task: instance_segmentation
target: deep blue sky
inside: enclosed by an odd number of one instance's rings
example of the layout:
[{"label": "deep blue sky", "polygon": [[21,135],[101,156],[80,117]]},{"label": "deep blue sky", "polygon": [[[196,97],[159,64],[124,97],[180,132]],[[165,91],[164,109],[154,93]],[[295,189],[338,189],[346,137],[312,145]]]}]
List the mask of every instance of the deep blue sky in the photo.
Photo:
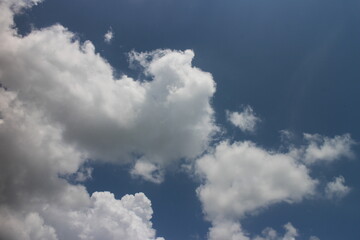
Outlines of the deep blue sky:
[{"label": "deep blue sky", "polygon": [[[17,26],[24,35],[33,26],[40,28],[60,23],[79,36],[82,41],[91,40],[100,54],[109,61],[118,72],[133,75],[137,73],[128,68],[127,53],[132,50],[149,51],[160,48],[180,49],[193,49],[195,53],[194,65],[213,74],[218,87],[213,101],[217,122],[227,130],[226,136],[236,140],[250,139],[267,148],[278,148],[280,143],[279,130],[290,129],[300,137],[303,132],[323,134],[329,136],[350,133],[355,141],[360,141],[360,94],[360,28],[360,1],[349,0],[205,0],[48,0],[17,17]],[[360,239],[360,230],[357,226],[360,221],[360,209],[358,203],[360,199],[359,146],[354,146],[358,157],[353,160],[342,161],[325,168],[314,169],[314,174],[330,181],[333,176],[343,175],[352,191],[346,198],[336,203],[318,199],[294,205],[282,204],[271,207],[255,216],[247,218],[243,223],[244,228],[251,233],[258,233],[265,227],[270,226],[281,230],[280,226],[290,221],[302,234],[299,239],[306,239],[313,234],[324,240],[335,240],[340,239],[355,240]],[[110,190],[120,197],[127,193],[143,192],[152,200],[154,211],[154,227],[159,235],[169,240],[204,239],[209,225],[203,218],[200,204],[194,191],[199,184],[184,173],[168,172],[164,184],[158,185],[131,179],[125,168],[106,165],[96,165],[92,180],[86,184],[90,192],[104,190]],[[256,134],[243,134],[226,121],[225,110],[238,110],[242,104],[251,105],[262,121]],[[103,36],[111,26],[115,36],[110,46],[103,41]]]}]

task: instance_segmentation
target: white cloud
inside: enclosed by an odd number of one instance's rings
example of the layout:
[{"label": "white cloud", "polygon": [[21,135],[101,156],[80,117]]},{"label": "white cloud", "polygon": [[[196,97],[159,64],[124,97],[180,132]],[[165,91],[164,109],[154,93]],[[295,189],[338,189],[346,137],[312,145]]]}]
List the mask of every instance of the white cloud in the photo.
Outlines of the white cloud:
[{"label": "white cloud", "polygon": [[231,221],[221,221],[217,222],[213,222],[213,226],[209,229],[208,238],[210,240],[248,240],[250,239],[246,236],[244,234],[239,223]]},{"label": "white cloud", "polygon": [[[63,209],[54,207],[43,214],[45,219],[55,228],[60,239],[101,239],[105,240],[126,239],[136,240],[155,239],[155,231],[150,221],[153,213],[150,200],[142,193],[138,193],[134,195],[126,195],[120,200],[115,199],[113,194],[106,192],[94,192],[90,199],[90,203],[82,208],[70,211],[63,211]],[[158,240],[163,238],[156,238]]]},{"label": "white cloud", "polygon": [[111,28],[110,28],[104,36],[104,40],[106,43],[110,43],[112,40],[114,36],[114,34]]},{"label": "white cloud", "polygon": [[339,176],[334,179],[334,181],[328,183],[325,188],[325,194],[328,199],[332,199],[337,200],[343,198],[350,192],[351,188],[345,185],[345,180],[343,176]]},{"label": "white cloud", "polygon": [[[64,174],[75,173],[84,160],[83,154],[62,141],[59,129],[50,126],[40,117],[38,112],[29,112],[16,99],[14,94],[0,89],[0,108],[4,118],[4,122],[0,127],[0,154],[2,158],[0,172],[0,239],[15,240],[19,239],[30,240],[101,239],[107,240],[116,239],[155,239],[155,232],[150,223],[152,212],[150,202],[144,194],[128,195],[119,200],[114,199],[113,195],[109,193],[96,193],[90,198],[84,187],[80,185],[71,185],[64,179],[58,178],[58,174]],[[88,173],[87,167],[82,172]]]},{"label": "white cloud", "polygon": [[[74,174],[83,180],[90,175],[88,170],[80,170],[86,159],[123,163],[133,162],[135,154],[143,161],[136,163],[132,173],[151,181],[160,182],[162,175],[156,172],[181,158],[193,159],[201,155],[218,129],[215,124],[210,100],[216,90],[212,75],[192,66],[193,51],[158,50],[144,53],[132,53],[131,60],[141,66],[148,80],[141,79],[137,80],[126,76],[115,78],[111,66],[96,52],[92,42],[79,43],[74,35],[61,25],[33,31],[28,36],[20,37],[13,28],[13,12],[41,1],[4,0],[0,2],[0,83],[9,90],[0,89],[0,154],[2,158],[0,169],[0,224],[0,239],[98,239],[152,239],[156,238],[151,223],[152,210],[150,202],[143,194],[129,195],[117,201],[111,193],[95,193],[90,197],[84,186],[69,184],[66,179],[58,177]],[[204,184],[197,190],[206,215],[214,224],[209,234],[213,236],[227,236],[223,229],[229,229],[233,239],[244,239],[240,224],[236,220],[251,212],[278,202],[297,202],[313,192],[316,181],[308,177],[308,169],[297,161],[292,154],[273,153],[260,148],[249,142],[230,144],[224,141],[210,154],[201,157],[197,164],[197,171],[204,177]],[[310,150],[305,152],[306,159],[333,159],[347,155],[347,147],[352,141],[339,139],[334,142],[326,138],[321,144],[310,139]],[[335,152],[324,146],[338,147]]]},{"label": "white cloud", "polygon": [[257,236],[253,239],[256,240],[276,240],[278,239],[278,235],[277,231],[272,228],[268,227],[266,228],[262,231],[260,236]]},{"label": "white cloud", "polygon": [[[45,29],[33,31],[25,37],[18,37],[12,27],[12,14],[7,5],[25,6],[27,2],[14,0],[2,2],[1,15],[5,23],[1,25],[0,34],[2,41],[0,48],[0,81],[9,91],[2,91],[2,95],[9,95],[18,109],[2,109],[2,137],[7,140],[3,145],[10,144],[9,139],[15,138],[12,147],[4,146],[1,150],[7,154],[13,154],[15,147],[19,149],[14,163],[24,161],[28,164],[54,158],[46,161],[52,170],[51,174],[73,174],[86,158],[121,163],[125,163],[133,160],[133,155],[143,155],[155,164],[165,166],[180,158],[191,159],[202,153],[207,147],[212,135],[216,132],[210,100],[215,91],[215,84],[211,75],[191,66],[191,62],[194,55],[191,50],[185,51],[158,50],[150,53],[139,53],[137,58],[142,64],[151,81],[139,81],[123,75],[119,80],[113,77],[112,67],[94,51],[94,46],[88,41],[82,44],[75,39],[73,34],[59,24]],[[40,140],[49,143],[45,145],[40,145]],[[25,157],[19,155],[29,150],[31,154],[24,153]],[[145,61],[142,56],[151,60]],[[24,129],[19,126],[29,126]]]},{"label": "white cloud", "polygon": [[313,164],[317,162],[331,162],[343,158],[352,158],[354,155],[351,148],[355,143],[349,134],[345,134],[340,136],[336,136],[333,138],[325,137],[318,134],[304,134],[304,137],[308,144],[304,150],[302,158],[306,164]]},{"label": "white cloud", "polygon": [[21,239],[24,240],[58,240],[54,228],[50,226],[44,224],[43,218],[39,216],[39,214],[34,212],[30,213],[25,216],[22,216],[19,214],[10,213],[10,211],[6,209],[0,209],[0,239],[15,240]]},{"label": "white cloud", "polygon": [[286,231],[285,236],[284,234],[283,240],[295,240],[295,237],[299,236],[298,235],[297,229],[295,228],[294,227],[291,223],[287,223],[284,227]]},{"label": "white cloud", "polygon": [[[212,224],[209,233],[209,239],[246,239],[246,234],[244,234],[238,221],[271,205],[282,202],[293,203],[302,201],[306,197],[314,196],[318,181],[310,176],[309,160],[318,161],[327,159],[333,161],[345,156],[351,156],[351,146],[353,142],[349,135],[337,136],[333,138],[324,137],[316,134],[312,135],[305,135],[308,145],[302,146],[298,148],[292,147],[289,152],[279,152],[266,150],[249,141],[230,143],[226,141],[219,143],[212,151],[198,159],[196,163],[196,173],[203,181],[197,190],[197,194],[202,204],[205,216]],[[349,189],[344,184],[344,179],[340,177],[333,182],[328,184],[326,188],[326,195],[331,198],[345,195]],[[290,224],[286,226],[288,232],[281,240],[295,239],[296,233]]]},{"label": "white cloud", "polygon": [[32,240],[61,240],[70,239],[79,240],[83,239],[94,240],[100,239],[105,240],[125,239],[138,240],[165,240],[162,238],[155,238],[155,231],[152,227],[151,219],[152,215],[151,203],[142,192],[134,195],[126,195],[120,200],[116,200],[112,194],[108,192],[94,192],[88,203],[84,203],[82,207],[74,209],[70,209],[66,206],[53,205],[52,203],[44,205],[35,212],[25,213],[2,207],[0,210],[0,239],[17,240],[17,239]]},{"label": "white cloud", "polygon": [[261,121],[260,120],[255,114],[251,106],[245,106],[242,112],[232,112],[228,111],[226,112],[228,120],[229,121],[234,125],[239,128],[244,132],[254,132],[256,127],[256,124]]},{"label": "white cloud", "polygon": [[203,205],[204,211],[210,220],[223,219],[236,219],[244,217],[246,213],[250,213],[261,208],[280,202],[296,202],[313,193],[317,182],[310,177],[308,169],[303,165],[297,163],[295,159],[288,155],[279,153],[269,152],[261,148],[250,142],[237,142],[230,144],[227,142],[222,142],[215,148],[214,152],[204,156],[197,161],[197,170],[199,175],[203,177],[204,182],[197,190],[198,195]]},{"label": "white cloud", "polygon": [[77,194],[72,199],[74,205],[81,205],[81,202],[86,202],[87,194],[84,187],[70,185],[63,179],[57,178],[58,174],[63,175],[74,173],[83,162],[87,155],[68,144],[63,141],[59,127],[50,125],[44,116],[34,109],[28,110],[25,106],[25,104],[18,101],[15,93],[0,89],[0,111],[2,112],[3,122],[0,126],[0,154],[2,158],[0,170],[0,204],[14,205],[20,208],[40,202],[44,199],[49,199],[60,204],[68,203],[65,193],[77,192]]},{"label": "white cloud", "polygon": [[[191,159],[202,153],[207,147],[212,135],[216,132],[210,100],[215,91],[215,84],[211,75],[190,65],[194,55],[191,50],[185,51],[158,50],[150,53],[139,54],[139,61],[145,63],[144,70],[150,81],[140,81],[124,76],[118,79],[114,78],[112,68],[101,56],[95,53],[94,46],[88,41],[81,44],[72,33],[60,25],[33,31],[28,36],[20,37],[13,28],[13,9],[19,12],[22,7],[28,7],[39,1],[12,1],[0,1],[0,83],[8,89],[0,88],[0,154],[2,158],[0,169],[0,222],[7,222],[6,231],[0,231],[4,239],[97,239],[101,234],[101,239],[155,239],[155,231],[151,226],[150,201],[143,195],[128,196],[119,201],[106,193],[89,196],[84,186],[69,184],[65,178],[74,174],[80,181],[91,175],[89,169],[79,170],[87,159],[125,163],[133,160],[133,155],[140,156],[156,165],[166,166],[180,158]],[[150,61],[145,61],[141,56],[145,56]]]},{"label": "white cloud", "polygon": [[10,91],[17,93],[17,99],[22,102],[26,102],[27,108],[41,112],[50,124],[58,126],[65,141],[88,153],[91,158],[117,162],[125,162],[130,160],[133,153],[148,156],[148,159],[155,159],[163,165],[180,158],[193,158],[202,153],[207,146],[213,133],[217,130],[213,118],[213,111],[209,101],[215,91],[215,84],[211,75],[191,66],[191,61],[195,54],[189,50],[184,52],[167,50],[160,50],[143,54],[151,58],[143,68],[152,81],[137,81],[126,76],[114,79],[111,66],[94,51],[94,47],[89,41],[82,44],[73,40],[74,35],[61,26],[57,25],[46,29],[34,31],[24,38],[20,38],[9,33],[2,33],[2,44],[0,48],[0,56],[2,73],[0,80]]},{"label": "white cloud", "polygon": [[295,240],[298,235],[298,231],[297,230],[291,223],[288,223],[284,225],[285,232],[283,236],[279,236],[277,232],[273,229],[271,228],[267,228],[263,230],[261,236],[258,236],[253,239],[254,240]]},{"label": "white cloud", "polygon": [[164,175],[163,170],[159,169],[158,166],[152,163],[146,161],[140,160],[135,163],[135,164],[133,168],[130,173],[134,177],[140,177],[148,181],[159,184],[159,183],[163,182],[164,178]]},{"label": "white cloud", "polygon": [[[4,122],[0,126],[0,154],[2,158],[0,172],[0,239],[15,240],[21,239],[28,240],[102,239],[107,240],[123,238],[128,239],[155,239],[155,231],[152,227],[150,221],[152,213],[150,202],[143,194],[129,195],[117,201],[110,193],[96,193],[90,198],[84,186],[78,185],[71,185],[64,179],[59,178],[58,174],[68,174],[75,173],[84,160],[86,155],[78,151],[62,140],[60,129],[47,123],[46,119],[37,111],[29,112],[24,103],[17,101],[16,94],[0,89],[0,107]],[[80,172],[89,170],[79,168]]]}]

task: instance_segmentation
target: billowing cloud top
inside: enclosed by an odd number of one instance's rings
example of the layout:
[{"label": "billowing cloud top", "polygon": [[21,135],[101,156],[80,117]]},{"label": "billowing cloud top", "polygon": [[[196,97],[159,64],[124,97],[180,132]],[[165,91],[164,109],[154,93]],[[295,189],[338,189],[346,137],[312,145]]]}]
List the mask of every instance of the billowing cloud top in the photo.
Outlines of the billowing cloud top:
[{"label": "billowing cloud top", "polygon": [[[97,53],[91,41],[80,43],[73,34],[60,25],[33,31],[27,36],[19,37],[13,27],[13,15],[23,7],[28,7],[40,1],[13,1],[1,1],[0,48],[0,109],[1,113],[0,132],[0,152],[1,156],[0,179],[0,239],[155,239],[155,233],[150,221],[152,212],[150,202],[143,194],[131,195],[117,201],[111,193],[95,193],[90,197],[83,185],[73,185],[58,176],[76,175],[80,182],[91,172],[79,169],[87,159],[124,163],[137,160],[134,156],[146,159],[148,166],[165,166],[181,158],[193,159],[205,150],[211,137],[217,130],[213,118],[213,110],[209,102],[215,91],[215,85],[212,75],[190,65],[194,55],[192,50],[182,51],[160,50],[147,53],[133,53],[131,61],[137,61],[149,80],[126,77],[114,78],[112,67]],[[136,174],[149,176],[149,171],[135,164]]]},{"label": "billowing cloud top", "polygon": [[[136,54],[136,60],[144,67],[144,71],[151,77],[151,81],[137,81],[126,76],[114,80],[111,66],[94,51],[94,46],[88,41],[82,44],[74,39],[74,35],[61,26],[57,25],[46,29],[35,31],[23,38],[16,37],[14,32],[2,32],[1,60],[2,64],[1,82],[11,92],[16,93],[16,99],[26,104],[25,108],[39,113],[50,124],[60,129],[63,140],[72,144],[82,151],[87,153],[90,158],[111,161],[128,161],[131,154],[146,155],[153,161],[164,163],[181,158],[194,158],[206,148],[211,136],[216,130],[213,119],[213,111],[208,101],[215,91],[215,85],[211,75],[191,66],[191,61],[195,54],[190,50],[182,51],[159,50],[148,53]],[[3,113],[5,121],[7,113]]]},{"label": "billowing cloud top", "polygon": [[[289,152],[269,151],[249,141],[239,142],[222,141],[209,148],[210,141],[219,130],[215,123],[213,109],[210,103],[216,88],[212,75],[191,65],[195,54],[192,50],[180,51],[162,49],[144,53],[132,52],[129,56],[131,64],[141,70],[143,79],[135,79],[127,76],[115,77],[111,65],[97,53],[93,44],[88,41],[80,42],[75,35],[59,24],[43,29],[33,30],[26,36],[19,36],[13,26],[13,16],[22,9],[37,4],[40,0],[2,0],[0,4],[0,171],[0,239],[58,240],[73,239],[103,239],[160,240],[151,224],[152,210],[150,201],[142,192],[118,199],[110,192],[95,192],[90,196],[83,185],[69,183],[66,177],[71,176],[79,182],[91,177],[91,169],[83,165],[89,159],[132,166],[131,175],[159,184],[164,180],[164,169],[171,164],[177,164],[179,160],[190,160],[202,182],[197,191],[206,217],[212,224],[208,234],[210,240],[250,239],[242,230],[239,221],[249,214],[279,202],[296,203],[316,192],[318,180],[310,176],[311,167],[314,163],[329,162],[353,156],[351,149],[354,142],[348,134],[331,138],[318,135],[305,134],[306,145],[299,147],[292,147]],[[228,113],[229,120],[244,131],[253,131],[258,120],[249,106],[241,113]],[[350,188],[344,185],[344,178],[338,177],[326,186],[325,193],[329,198],[346,196]],[[268,229],[254,239],[295,239],[298,231],[290,224],[286,224],[284,237],[278,236],[274,229]],[[110,34],[104,39],[112,39]]]}]

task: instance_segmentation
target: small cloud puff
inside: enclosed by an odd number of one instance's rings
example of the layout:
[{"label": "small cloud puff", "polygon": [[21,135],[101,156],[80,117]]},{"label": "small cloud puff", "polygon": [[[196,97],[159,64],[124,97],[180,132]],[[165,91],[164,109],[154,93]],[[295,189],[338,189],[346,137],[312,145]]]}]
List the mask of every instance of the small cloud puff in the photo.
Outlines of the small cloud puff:
[{"label": "small cloud puff", "polygon": [[354,154],[352,150],[352,146],[355,145],[355,141],[351,138],[350,134],[345,134],[336,136],[333,138],[322,136],[318,134],[309,134],[305,133],[304,138],[308,144],[305,150],[303,157],[304,162],[309,165],[314,163],[319,162],[329,163],[336,160],[344,158],[353,158]]},{"label": "small cloud puff", "polygon": [[109,44],[109,42],[110,44],[114,36],[114,34],[112,30],[112,28],[110,28],[104,36],[104,41]]},{"label": "small cloud puff", "polygon": [[164,174],[158,166],[154,164],[147,161],[146,161],[141,160],[137,161],[133,168],[130,172],[133,177],[139,177],[144,179],[144,180],[152,182],[158,184],[162,183],[164,179]]},{"label": "small cloud puff", "polygon": [[[212,227],[208,235],[208,240],[226,240],[230,239],[237,240],[296,240],[299,235],[298,231],[290,222],[284,225],[283,227],[285,231],[283,234],[278,233],[277,231],[270,227],[265,228],[261,233],[261,234],[254,237],[250,237],[247,233],[242,230],[241,226],[238,222],[230,221],[222,221],[224,222],[219,222]],[[314,236],[310,236],[309,240],[321,240]]]},{"label": "small cloud puff", "polygon": [[298,232],[296,228],[289,222],[283,226],[285,230],[285,232],[283,236],[279,236],[276,230],[273,229],[269,227],[264,229],[261,234],[261,236],[258,236],[253,239],[254,240],[295,240],[298,235]]},{"label": "small cloud puff", "polygon": [[346,186],[345,184],[345,180],[343,176],[339,176],[334,179],[334,181],[330,182],[326,185],[325,192],[326,197],[329,199],[338,200],[346,196],[350,191],[351,190],[350,187]]},{"label": "small cloud puff", "polygon": [[242,112],[234,112],[226,111],[228,121],[229,121],[234,125],[239,128],[244,132],[254,132],[256,128],[256,124],[260,122],[261,120],[255,114],[251,106],[245,106]]}]

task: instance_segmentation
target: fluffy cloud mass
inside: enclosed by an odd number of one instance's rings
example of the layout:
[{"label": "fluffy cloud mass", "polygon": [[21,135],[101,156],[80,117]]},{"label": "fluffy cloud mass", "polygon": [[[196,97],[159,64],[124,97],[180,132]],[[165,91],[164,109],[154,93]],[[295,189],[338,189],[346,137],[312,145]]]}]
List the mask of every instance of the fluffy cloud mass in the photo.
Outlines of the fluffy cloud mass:
[{"label": "fluffy cloud mass", "polygon": [[[69,239],[102,239],[106,240],[121,239],[143,240],[148,239],[155,239],[155,232],[150,221],[152,214],[151,204],[144,194],[140,193],[133,195],[126,195],[120,200],[116,200],[112,194],[108,192],[95,192],[89,199],[88,204],[83,203],[82,207],[72,209],[64,208],[64,206],[54,205],[50,204],[45,206],[37,212],[22,213],[18,211],[11,210],[4,208],[0,208],[0,235],[1,239],[22,239],[37,240],[44,239],[48,240]],[[163,238],[156,238],[156,240],[163,240]]]},{"label": "fluffy cloud mass", "polygon": [[[1,157],[0,176],[0,239],[106,239],[155,239],[155,231],[152,227],[151,220],[152,211],[150,202],[143,194],[129,195],[117,201],[111,193],[95,193],[90,197],[83,185],[70,185],[65,176],[74,176],[76,181],[83,181],[90,177],[92,169],[83,167],[84,162],[89,159],[119,163],[128,163],[140,158],[146,166],[164,167],[179,159],[193,159],[205,150],[212,136],[217,130],[213,118],[213,111],[209,102],[215,91],[215,84],[211,75],[190,65],[195,54],[190,50],[184,51],[159,50],[141,54],[133,53],[132,60],[142,67],[147,79],[136,80],[125,76],[114,78],[112,67],[97,53],[91,42],[80,43],[75,35],[60,25],[33,31],[26,36],[19,36],[13,26],[13,14],[40,1],[7,0],[0,2],[0,84],[0,153]],[[136,164],[134,174],[148,176],[154,171]],[[163,180],[151,174],[150,182]]]},{"label": "fluffy cloud mass", "polygon": [[210,219],[235,219],[243,217],[247,213],[269,205],[275,203],[283,201],[290,202],[300,201],[305,196],[313,193],[317,182],[311,178],[306,167],[298,163],[288,155],[279,153],[272,153],[258,147],[254,144],[250,142],[238,142],[231,144],[228,142],[221,142],[212,153],[204,156],[197,161],[197,167],[199,174],[203,176],[205,180],[204,184],[198,189],[199,196],[204,205],[204,210]]},{"label": "fluffy cloud mass", "polygon": [[[288,152],[283,153],[264,149],[249,141],[230,143],[226,141],[220,143],[209,153],[196,160],[196,171],[203,181],[202,185],[196,190],[202,205],[206,217],[213,225],[209,231],[209,240],[236,239],[250,239],[242,230],[238,221],[251,214],[276,203],[284,202],[291,203],[296,203],[316,193],[318,180],[310,177],[309,159],[316,161],[333,161],[345,156],[351,157],[351,146],[353,142],[349,135],[337,136],[333,138],[307,134],[305,138],[308,144],[297,148],[292,147]],[[345,195],[348,191],[343,178],[338,178],[333,182],[329,183],[326,188],[326,194],[333,196]],[[260,237],[257,239],[295,239],[296,235],[290,237],[286,235],[282,238]],[[315,144],[313,138],[317,138]],[[288,226],[288,232],[292,232]]]},{"label": "fluffy cloud mass", "polygon": [[37,30],[22,38],[17,36],[15,31],[4,27],[1,34],[2,42],[0,49],[1,59],[1,83],[10,91],[16,93],[17,100],[26,103],[26,108],[39,111],[49,124],[60,129],[64,140],[95,159],[122,162],[130,161],[133,155],[146,155],[149,160],[163,164],[181,158],[194,158],[206,148],[212,134],[217,130],[213,120],[213,111],[209,102],[215,91],[215,84],[211,75],[191,66],[194,53],[190,50],[184,51],[159,50],[148,53],[136,54],[136,60],[143,68],[150,81],[138,81],[125,76],[115,79],[110,65],[94,51],[94,47],[91,42],[79,43],[73,34],[59,24],[46,29]]},{"label": "fluffy cloud mass", "polygon": [[[254,212],[280,202],[294,203],[312,195],[316,190],[317,180],[309,176],[311,165],[316,162],[329,162],[346,157],[352,157],[351,147],[354,143],[349,134],[332,138],[305,134],[307,144],[285,153],[266,150],[251,142],[221,142],[208,152],[212,136],[218,132],[210,102],[215,92],[215,83],[211,74],[192,66],[193,51],[156,50],[142,53],[132,52],[129,57],[131,64],[141,70],[142,79],[134,79],[128,76],[114,77],[113,70],[109,63],[96,52],[93,44],[88,41],[80,42],[76,36],[61,25],[31,31],[27,36],[19,36],[14,26],[13,16],[24,8],[37,4],[40,0],[2,0],[0,4],[0,171],[0,239],[51,240],[110,239],[152,240],[157,238],[151,222],[152,213],[151,202],[144,194],[127,195],[119,200],[110,192],[95,192],[90,196],[82,184],[70,184],[67,177],[72,176],[77,183],[91,178],[91,167],[86,167],[86,160],[102,161],[133,166],[130,175],[160,184],[164,179],[164,169],[171,164],[177,164],[179,159],[192,160],[199,158],[195,164],[196,173],[202,178],[202,184],[197,190],[206,218],[213,224],[208,233],[211,240],[249,240],[238,221]],[[228,113],[229,120],[244,131],[253,131],[258,121],[251,108],[247,107],[242,113]],[[296,230],[288,223],[285,235],[280,238],[273,229],[267,229],[258,239],[276,239],[290,240],[296,237]],[[325,188],[328,196],[343,195],[348,191],[342,178],[337,178]],[[111,40],[111,32],[104,39]]]}]

